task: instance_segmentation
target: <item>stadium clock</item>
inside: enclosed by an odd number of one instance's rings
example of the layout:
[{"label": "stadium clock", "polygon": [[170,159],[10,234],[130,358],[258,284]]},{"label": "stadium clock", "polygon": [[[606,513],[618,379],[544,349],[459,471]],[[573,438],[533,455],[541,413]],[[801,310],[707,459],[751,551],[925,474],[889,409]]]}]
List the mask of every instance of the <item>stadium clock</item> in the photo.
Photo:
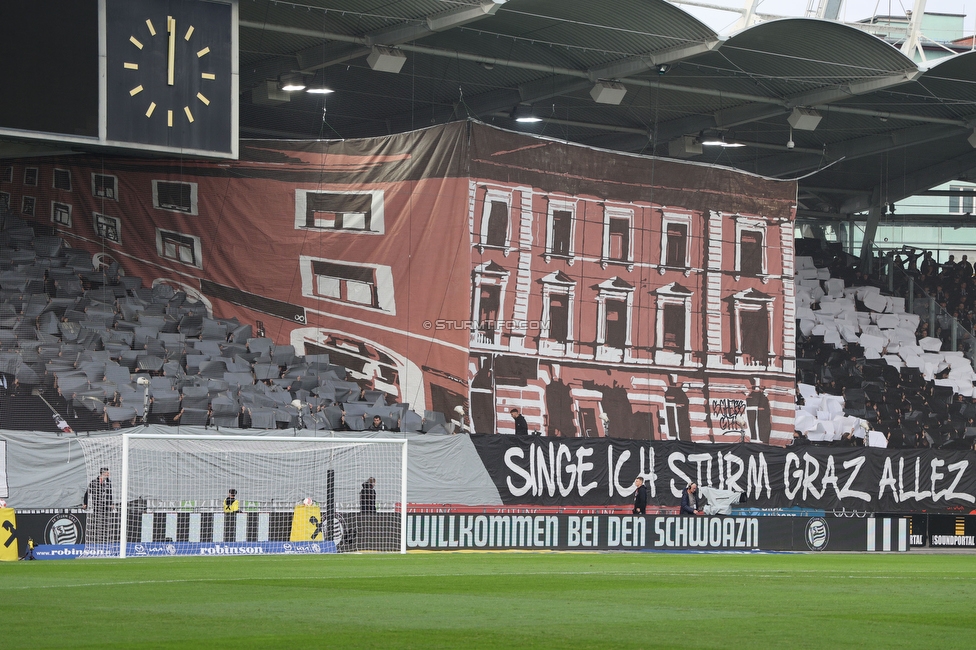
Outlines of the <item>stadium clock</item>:
[{"label": "stadium clock", "polygon": [[233,5],[224,0],[106,0],[106,53],[107,127],[109,140],[139,142],[166,149],[226,152],[231,148],[234,102],[231,95],[233,87]]}]

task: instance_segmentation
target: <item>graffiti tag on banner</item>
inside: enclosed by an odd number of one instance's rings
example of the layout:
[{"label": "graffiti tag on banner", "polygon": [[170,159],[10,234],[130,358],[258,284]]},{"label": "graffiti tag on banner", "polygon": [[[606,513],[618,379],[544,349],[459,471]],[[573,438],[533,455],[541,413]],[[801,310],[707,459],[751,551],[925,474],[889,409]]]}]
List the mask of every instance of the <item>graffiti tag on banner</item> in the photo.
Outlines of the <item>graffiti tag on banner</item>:
[{"label": "graffiti tag on banner", "polygon": [[718,423],[718,427],[726,433],[736,433],[744,431],[744,417],[746,410],[746,401],[738,399],[712,399],[710,405],[711,411],[713,416]]}]

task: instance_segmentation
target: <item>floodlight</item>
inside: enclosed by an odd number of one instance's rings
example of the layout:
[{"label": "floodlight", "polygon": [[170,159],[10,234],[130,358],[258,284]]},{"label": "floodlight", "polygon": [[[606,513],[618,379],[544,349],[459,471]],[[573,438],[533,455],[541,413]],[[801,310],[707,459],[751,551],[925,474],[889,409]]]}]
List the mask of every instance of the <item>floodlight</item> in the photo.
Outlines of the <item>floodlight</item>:
[{"label": "floodlight", "polygon": [[284,91],[291,92],[304,90],[306,87],[302,74],[293,73],[279,76],[278,84],[279,88]]},{"label": "floodlight", "polygon": [[543,119],[534,114],[531,106],[522,104],[518,104],[513,110],[511,115],[513,120],[522,123],[530,123],[543,121],[541,120]]}]

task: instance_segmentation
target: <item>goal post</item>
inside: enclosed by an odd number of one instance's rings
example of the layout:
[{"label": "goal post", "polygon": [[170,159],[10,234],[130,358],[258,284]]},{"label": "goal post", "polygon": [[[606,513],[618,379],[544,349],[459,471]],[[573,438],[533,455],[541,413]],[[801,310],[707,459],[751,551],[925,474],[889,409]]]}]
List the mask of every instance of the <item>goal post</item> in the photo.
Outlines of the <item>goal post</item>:
[{"label": "goal post", "polygon": [[406,552],[407,438],[349,438],[131,433],[122,435],[79,439],[85,456],[89,492],[84,557],[128,557],[133,556],[298,554],[366,551]]}]

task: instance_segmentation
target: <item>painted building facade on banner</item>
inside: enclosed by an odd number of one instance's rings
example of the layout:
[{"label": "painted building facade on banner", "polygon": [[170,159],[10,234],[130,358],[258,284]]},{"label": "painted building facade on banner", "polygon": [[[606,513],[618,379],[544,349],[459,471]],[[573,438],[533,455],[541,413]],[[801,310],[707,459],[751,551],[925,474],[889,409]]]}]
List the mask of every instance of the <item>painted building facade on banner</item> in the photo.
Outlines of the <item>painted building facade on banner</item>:
[{"label": "painted building facade on banner", "polygon": [[795,184],[762,179],[731,170],[608,152],[507,132],[473,122],[460,122],[385,138],[343,141],[244,141],[240,161],[162,160],[85,156],[0,162],[0,197],[16,215],[92,254],[95,262],[144,279],[146,285],[167,284],[204,302],[215,317],[235,317],[298,354],[323,354],[350,371],[349,378],[419,412],[440,411],[452,419],[460,406],[477,432],[513,433],[510,408],[521,408],[532,431],[555,435],[787,444],[791,439],[794,398],[793,231]]},{"label": "painted building facade on banner", "polygon": [[733,442],[742,441],[769,442],[774,423],[789,422],[793,406],[792,385],[782,383],[782,375],[794,373],[793,264],[792,223],[759,215],[703,212],[639,201],[615,201],[609,197],[569,195],[516,185],[473,181],[469,184],[472,255],[471,399],[477,431],[515,432],[510,408],[519,408],[533,430],[552,435],[576,437],[606,436]]},{"label": "painted building facade on banner", "polygon": [[331,364],[348,369],[348,378],[422,414],[428,409],[447,413],[468,402],[464,370],[468,344],[463,332],[430,333],[422,322],[456,319],[467,294],[464,267],[456,271],[435,262],[415,273],[413,260],[450,259],[445,247],[450,242],[462,251],[463,224],[452,225],[448,215],[464,209],[455,189],[457,138],[445,138],[423,162],[410,153],[421,148],[416,133],[387,144],[396,154],[317,143],[252,142],[245,144],[241,160],[234,162],[74,157],[55,162],[15,161],[0,164],[0,171],[13,180],[1,188],[22,217],[50,227],[71,246],[91,251],[97,267],[119,262],[123,274],[141,277],[146,286],[168,285],[204,303],[215,318],[237,318],[279,345],[293,345],[297,354],[328,354]]}]

